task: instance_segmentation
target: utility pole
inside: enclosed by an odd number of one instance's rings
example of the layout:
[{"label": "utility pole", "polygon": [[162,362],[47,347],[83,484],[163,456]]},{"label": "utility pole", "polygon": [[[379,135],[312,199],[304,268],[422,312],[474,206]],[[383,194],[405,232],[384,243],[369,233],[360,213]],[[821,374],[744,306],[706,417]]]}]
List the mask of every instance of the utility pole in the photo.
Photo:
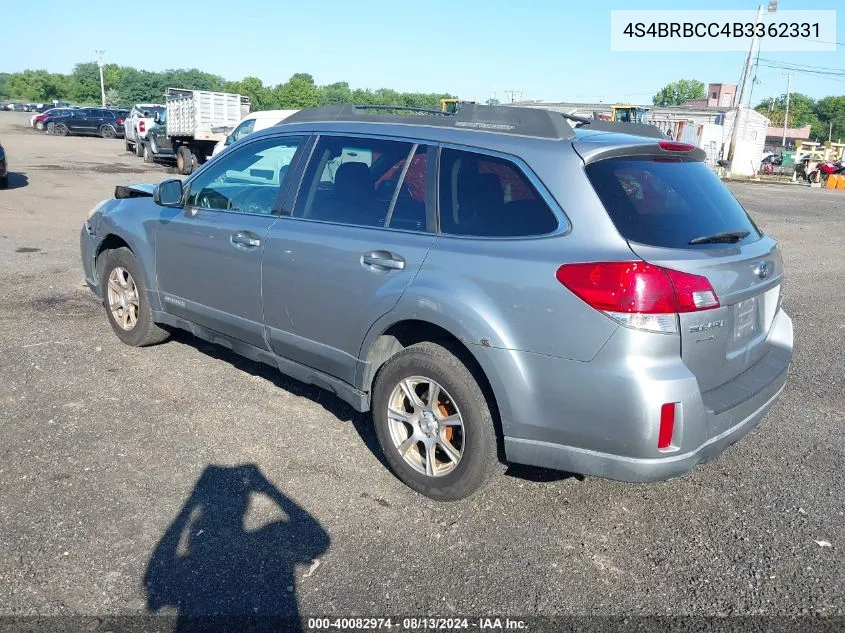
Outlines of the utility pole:
[{"label": "utility pole", "polygon": [[788,124],[789,106],[790,102],[791,82],[792,73],[786,73],[787,79],[787,87],[786,98],[785,111],[783,132],[782,145],[785,149],[786,141],[786,136]]},{"label": "utility pole", "polygon": [[[729,166],[729,171],[731,171],[733,166],[733,160],[736,147],[738,133],[743,117],[741,115],[743,111],[742,107],[749,81],[752,63],[757,49],[759,45],[759,38],[755,35],[752,39],[751,46],[746,60],[741,83],[740,90],[736,103],[735,114],[728,154]],[[761,24],[763,15],[763,5],[759,5],[755,24]],[[772,4],[776,7],[775,3],[770,3],[770,9]]]},{"label": "utility pole", "polygon": [[102,106],[105,107],[106,105],[105,92],[104,85],[103,66],[103,62],[104,50],[96,50],[95,52],[98,57],[98,61],[100,81]]},{"label": "utility pole", "polygon": [[517,101],[522,99],[522,92],[517,90],[506,90],[504,92],[506,96],[510,103],[513,103]]}]

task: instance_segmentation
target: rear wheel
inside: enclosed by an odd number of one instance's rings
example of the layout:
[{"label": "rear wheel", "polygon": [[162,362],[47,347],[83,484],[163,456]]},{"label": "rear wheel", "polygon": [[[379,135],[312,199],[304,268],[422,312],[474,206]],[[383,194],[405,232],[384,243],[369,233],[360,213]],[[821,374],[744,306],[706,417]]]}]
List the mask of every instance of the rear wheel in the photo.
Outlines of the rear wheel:
[{"label": "rear wheel", "polygon": [[103,294],[103,300],[109,322],[116,335],[126,344],[134,346],[146,346],[162,342],[168,338],[169,333],[157,325],[153,320],[141,266],[131,251],[124,247],[104,252],[102,258],[100,284]]},{"label": "rear wheel", "polygon": [[381,369],[374,385],[372,410],[377,437],[387,460],[398,477],[411,488],[435,500],[452,501],[467,497],[484,487],[499,468],[495,431],[489,406],[480,386],[467,366],[456,353],[438,344],[425,342],[407,348],[389,359]]},{"label": "rear wheel", "polygon": [[180,174],[187,175],[191,173],[193,168],[193,160],[191,152],[186,146],[183,145],[178,148],[176,157],[177,169]]},{"label": "rear wheel", "polygon": [[109,124],[105,124],[100,129],[100,134],[102,138],[107,139],[112,139],[116,137],[116,131],[114,127]]},{"label": "rear wheel", "polygon": [[44,129],[44,124],[42,121],[38,121],[37,123],[36,121],[36,129],[40,131],[43,131]]},{"label": "rear wheel", "polygon": [[140,139],[136,139],[134,149],[135,155],[138,157],[143,157],[144,155],[143,143]]},{"label": "rear wheel", "polygon": [[148,142],[144,142],[142,145],[142,154],[144,162],[150,164],[154,162],[154,155]]}]

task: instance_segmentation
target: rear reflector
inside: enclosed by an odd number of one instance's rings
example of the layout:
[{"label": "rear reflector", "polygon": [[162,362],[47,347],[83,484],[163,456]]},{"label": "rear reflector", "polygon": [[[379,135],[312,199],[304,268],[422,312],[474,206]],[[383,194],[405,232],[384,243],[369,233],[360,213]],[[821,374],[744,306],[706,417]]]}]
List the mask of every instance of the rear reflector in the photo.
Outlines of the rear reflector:
[{"label": "rear reflector", "polygon": [[144,133],[145,131],[145,123],[143,120],[138,122],[138,129],[140,133]]},{"label": "rear reflector", "polygon": [[713,288],[705,277],[659,267],[642,261],[629,262],[609,262],[564,264],[557,269],[556,277],[560,283],[589,305],[626,326],[651,331],[671,333],[678,332],[676,314],[717,308],[720,304]]},{"label": "rear reflector", "polygon": [[657,448],[662,449],[670,448],[674,429],[675,413],[676,403],[666,403],[661,406],[660,424]]},{"label": "rear reflector", "polygon": [[658,144],[660,148],[666,151],[683,152],[687,152],[696,149],[695,145],[684,143],[672,141],[659,141]]}]

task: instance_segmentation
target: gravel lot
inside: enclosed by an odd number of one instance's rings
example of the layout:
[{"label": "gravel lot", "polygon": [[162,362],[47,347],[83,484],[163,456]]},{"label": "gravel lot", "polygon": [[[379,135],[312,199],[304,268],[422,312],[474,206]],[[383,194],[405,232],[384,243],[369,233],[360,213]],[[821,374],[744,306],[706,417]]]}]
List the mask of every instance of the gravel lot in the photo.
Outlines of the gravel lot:
[{"label": "gravel lot", "polygon": [[[49,137],[26,128],[28,115],[2,112],[0,134],[13,171],[12,188],[0,196],[0,615],[75,614],[195,613],[523,615],[540,614],[845,614],[845,192],[779,185],[730,185],[761,226],[782,242],[787,273],[785,308],[795,320],[796,350],[790,383],[762,426],[718,459],[680,478],[659,484],[633,485],[514,467],[483,493],[463,503],[439,505],[409,491],[382,465],[369,421],[329,395],[186,335],[154,348],[135,349],[122,345],[109,329],[102,307],[82,283],[77,235],[85,212],[121,183],[163,180],[170,170],[145,164],[124,150],[122,140]],[[190,538],[179,534],[190,523]]]}]

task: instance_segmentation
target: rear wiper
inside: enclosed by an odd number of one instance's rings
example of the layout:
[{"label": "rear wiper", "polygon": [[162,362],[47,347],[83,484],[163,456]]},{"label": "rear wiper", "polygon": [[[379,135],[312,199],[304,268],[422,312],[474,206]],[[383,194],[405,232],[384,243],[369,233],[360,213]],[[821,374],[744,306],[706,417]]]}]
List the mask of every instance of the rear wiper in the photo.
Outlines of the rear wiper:
[{"label": "rear wiper", "polygon": [[716,234],[709,236],[698,237],[693,239],[688,242],[689,245],[723,243],[736,243],[748,236],[750,232],[746,230],[738,230],[740,231],[725,232]]}]

